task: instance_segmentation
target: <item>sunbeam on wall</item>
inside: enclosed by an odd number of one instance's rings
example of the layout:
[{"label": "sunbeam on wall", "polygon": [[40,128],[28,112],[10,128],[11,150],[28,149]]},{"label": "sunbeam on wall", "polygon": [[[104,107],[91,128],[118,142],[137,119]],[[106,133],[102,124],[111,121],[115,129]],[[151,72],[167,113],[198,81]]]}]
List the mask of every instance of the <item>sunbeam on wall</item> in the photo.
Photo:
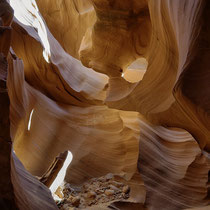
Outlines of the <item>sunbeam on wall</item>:
[{"label": "sunbeam on wall", "polygon": [[43,52],[43,56],[46,61],[46,62],[50,63],[49,59],[51,55],[50,51],[50,47],[47,35],[47,31],[44,23],[40,15],[39,16],[39,11],[35,0],[21,0],[23,1],[10,0],[10,4],[11,6],[14,10],[14,13],[15,19],[16,17],[18,21],[25,25],[34,27],[38,32],[38,34],[41,39],[42,44],[44,48]]},{"label": "sunbeam on wall", "polygon": [[58,173],[56,177],[53,182],[49,188],[52,194],[55,193],[55,192],[59,186],[60,186],[64,179],[66,174],[66,171],[68,167],[72,161],[73,157],[72,153],[69,150],[67,154],[67,155],[62,167]]},{"label": "sunbeam on wall", "polygon": [[29,117],[28,126],[28,132],[30,130],[31,124],[32,114],[33,116],[34,109],[32,109],[32,110]]},{"label": "sunbeam on wall", "polygon": [[125,71],[126,72],[123,72],[121,76],[127,81],[131,83],[135,83],[138,82],[142,80],[145,73],[147,69],[148,63],[148,62],[145,58],[141,57],[143,58],[139,58],[129,65]]}]

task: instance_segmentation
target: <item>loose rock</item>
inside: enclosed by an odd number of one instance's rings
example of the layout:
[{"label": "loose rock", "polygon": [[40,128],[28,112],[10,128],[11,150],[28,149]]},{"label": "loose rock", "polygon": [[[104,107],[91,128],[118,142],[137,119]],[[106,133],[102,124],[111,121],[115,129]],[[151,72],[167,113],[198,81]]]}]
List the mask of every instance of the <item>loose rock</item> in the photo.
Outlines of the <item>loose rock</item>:
[{"label": "loose rock", "polygon": [[80,203],[80,197],[78,196],[74,197],[72,199],[72,205],[78,207]]},{"label": "loose rock", "polygon": [[123,183],[112,180],[110,181],[109,182],[109,183],[117,187],[123,187],[125,185]]},{"label": "loose rock", "polygon": [[115,191],[119,191],[119,188],[115,187],[117,186],[112,185],[108,186],[111,187],[109,188]]},{"label": "loose rock", "polygon": [[130,187],[127,185],[123,187],[122,192],[126,194],[130,192]]},{"label": "loose rock", "polygon": [[55,192],[55,193],[58,197],[62,199],[64,197],[61,187],[58,187],[56,191]]},{"label": "loose rock", "polygon": [[[63,199],[60,200],[60,202],[57,202],[57,206],[62,210],[67,210],[86,209],[91,206],[98,210],[97,205],[100,204],[113,202],[116,200],[121,200],[129,198],[129,193],[130,189],[129,186],[123,184],[123,183],[115,181],[115,177],[110,173],[105,176],[91,179],[85,183],[81,186],[73,187],[69,184],[65,184],[64,186],[63,193],[64,194]],[[61,188],[62,190],[62,185]]]},{"label": "loose rock", "polygon": [[90,198],[94,198],[98,195],[93,191],[91,191],[87,193],[87,197]]},{"label": "loose rock", "polygon": [[106,178],[102,177],[98,178],[98,182],[99,181],[103,183],[106,182]]},{"label": "loose rock", "polygon": [[107,181],[113,179],[113,175],[114,174],[110,173],[105,176],[106,180]]},{"label": "loose rock", "polygon": [[114,190],[105,190],[105,194],[108,196],[114,195],[115,194]]}]

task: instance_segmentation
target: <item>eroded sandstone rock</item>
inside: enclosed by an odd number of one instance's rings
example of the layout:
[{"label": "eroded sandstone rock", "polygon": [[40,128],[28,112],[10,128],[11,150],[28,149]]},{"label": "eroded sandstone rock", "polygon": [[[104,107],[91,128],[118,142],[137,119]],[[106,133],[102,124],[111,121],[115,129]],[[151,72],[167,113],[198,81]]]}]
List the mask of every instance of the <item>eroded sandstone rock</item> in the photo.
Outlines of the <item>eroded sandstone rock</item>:
[{"label": "eroded sandstone rock", "polygon": [[[0,136],[1,144],[0,165],[2,172],[0,200],[9,199],[12,208],[29,209],[57,209],[46,186],[50,186],[62,169],[62,161],[53,162],[56,157],[68,150],[72,153],[73,157],[65,173],[65,180],[74,191],[69,200],[75,207],[67,204],[65,208],[77,208],[84,202],[83,197],[77,198],[77,192],[83,184],[85,196],[89,200],[88,206],[96,205],[98,195],[113,208],[124,209],[143,209],[147,208],[172,210],[200,208],[209,204],[209,155],[210,149],[209,88],[209,23],[210,5],[208,0],[123,0],[76,0],[65,1],[53,0],[30,0],[26,2],[18,0],[10,0],[14,13],[8,3],[2,0],[0,4],[1,25],[0,30]],[[124,202],[115,200],[111,202],[106,196],[108,191],[111,199],[121,191]],[[115,181],[113,174],[118,174],[119,178]],[[16,154],[11,154],[12,144]],[[84,183],[92,179],[91,185]],[[63,193],[56,192],[62,199]],[[110,185],[107,189],[102,185]],[[90,185],[96,190],[89,189]],[[101,209],[106,207],[99,205]]]}]

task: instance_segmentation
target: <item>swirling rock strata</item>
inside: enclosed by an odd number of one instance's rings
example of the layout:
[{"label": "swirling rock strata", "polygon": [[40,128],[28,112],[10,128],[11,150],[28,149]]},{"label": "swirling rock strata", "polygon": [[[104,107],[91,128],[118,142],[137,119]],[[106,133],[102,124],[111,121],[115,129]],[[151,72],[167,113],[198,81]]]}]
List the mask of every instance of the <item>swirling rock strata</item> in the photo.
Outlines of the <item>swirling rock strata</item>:
[{"label": "swirling rock strata", "polygon": [[[65,180],[77,188],[89,179],[102,176],[110,172],[120,177],[131,186],[130,198],[129,202],[116,202],[109,205],[113,208],[124,209],[134,208],[139,209],[179,209],[200,208],[209,205],[209,173],[210,169],[209,154],[210,149],[209,88],[209,16],[210,12],[209,1],[199,0],[179,0],[175,1],[165,0],[125,0],[97,0],[88,1],[30,0],[26,2],[18,0],[9,0],[14,10],[14,18],[10,5],[5,1],[0,2],[1,29],[0,38],[0,98],[0,141],[1,146],[0,165],[2,169],[1,189],[0,194],[2,206],[11,205],[11,208],[28,209],[57,209],[49,191],[39,180],[48,179],[49,183],[54,182],[53,173],[49,169],[55,157],[67,150],[72,153],[73,158],[65,174]],[[63,167],[58,167],[56,173]],[[106,205],[99,208],[108,208]]]},{"label": "swirling rock strata", "polygon": [[199,148],[197,143],[189,133],[180,129],[168,129],[158,126],[151,126],[142,121],[141,124],[141,129],[139,151],[139,159],[138,166],[146,187],[147,191],[146,203],[149,209],[183,209],[198,206],[204,206],[209,204],[209,196],[208,175],[210,168],[210,162],[209,155],[204,152],[202,153]]}]

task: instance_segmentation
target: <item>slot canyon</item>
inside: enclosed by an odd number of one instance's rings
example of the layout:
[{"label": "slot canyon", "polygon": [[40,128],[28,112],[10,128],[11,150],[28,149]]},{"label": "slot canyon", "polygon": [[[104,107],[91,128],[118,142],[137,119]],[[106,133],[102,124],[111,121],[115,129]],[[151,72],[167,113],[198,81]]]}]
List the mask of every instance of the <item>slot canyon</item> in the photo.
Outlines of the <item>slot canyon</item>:
[{"label": "slot canyon", "polygon": [[0,210],[140,210],[210,210],[210,0],[0,0]]}]

